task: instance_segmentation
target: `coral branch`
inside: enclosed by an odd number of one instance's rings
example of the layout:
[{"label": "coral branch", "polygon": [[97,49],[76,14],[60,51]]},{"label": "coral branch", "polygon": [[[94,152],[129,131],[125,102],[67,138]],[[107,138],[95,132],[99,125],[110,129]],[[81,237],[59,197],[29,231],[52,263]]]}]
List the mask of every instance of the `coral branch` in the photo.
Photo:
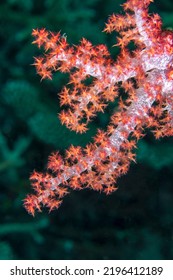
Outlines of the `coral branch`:
[{"label": "coral branch", "polygon": [[[71,72],[68,85],[61,90],[60,97],[61,105],[69,106],[68,110],[63,110],[59,116],[62,123],[72,130],[83,134],[87,129],[87,125],[96,114],[96,113],[105,109],[107,102],[119,97],[119,108],[112,117],[106,132],[99,130],[92,143],[88,144],[85,148],[71,146],[66,152],[64,160],[59,153],[52,154],[49,158],[47,174],[32,172],[31,179],[35,193],[26,197],[24,204],[28,212],[34,215],[36,209],[40,212],[42,206],[48,207],[50,211],[60,206],[62,199],[71,189],[78,190],[89,188],[109,194],[116,190],[116,179],[127,172],[131,161],[135,161],[135,155],[134,150],[139,139],[144,136],[144,131],[146,127],[152,130],[156,138],[173,135],[173,33],[169,31],[163,31],[161,27],[162,23],[158,14],[150,15],[148,11],[148,6],[152,0],[141,1],[137,0],[129,0],[123,5],[124,15],[114,15],[110,16],[104,30],[106,32],[118,31],[119,35],[117,39],[117,45],[122,49],[116,61],[112,59],[105,45],[94,46],[84,38],[78,46],[69,46],[67,38],[59,33],[55,34],[44,29],[38,30],[33,30],[34,43],[45,50],[43,57],[35,58],[35,66],[42,79],[47,78],[52,79],[52,71]],[[134,42],[136,49],[132,51],[128,48],[129,42]],[[126,92],[126,99],[121,97],[120,88]],[[90,77],[93,81],[87,86],[85,80]]]}]

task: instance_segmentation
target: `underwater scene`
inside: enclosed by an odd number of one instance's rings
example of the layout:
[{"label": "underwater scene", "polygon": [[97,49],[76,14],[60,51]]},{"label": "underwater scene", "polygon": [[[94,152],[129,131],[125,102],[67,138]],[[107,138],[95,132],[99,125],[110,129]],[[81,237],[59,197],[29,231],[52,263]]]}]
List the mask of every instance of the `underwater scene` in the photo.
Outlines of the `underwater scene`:
[{"label": "underwater scene", "polygon": [[[119,177],[116,183],[116,191],[109,195],[103,192],[77,188],[69,194],[63,198],[63,202],[59,209],[44,208],[32,215],[32,211],[27,212],[24,206],[25,199],[33,190],[29,179],[34,170],[38,172],[46,172],[47,160],[51,153],[58,151],[63,156],[70,145],[85,147],[91,142],[99,129],[104,131],[108,125],[112,114],[116,111],[118,104],[116,100],[112,100],[107,107],[100,111],[93,119],[85,133],[77,133],[63,125],[58,116],[61,111],[60,93],[63,87],[68,84],[69,73],[56,72],[51,79],[42,79],[36,71],[34,58],[43,54],[42,49],[33,44],[33,30],[44,29],[54,32],[61,32],[61,38],[67,38],[69,44],[77,46],[83,37],[94,45],[103,44],[107,46],[114,60],[118,56],[119,50],[116,46],[116,31],[109,34],[103,31],[109,15],[122,13],[122,4],[126,1],[118,0],[87,0],[83,1],[75,0],[1,0],[0,7],[0,135],[0,260],[9,260],[101,260],[144,260],[166,260],[173,259],[173,136],[156,139],[150,129],[145,129],[143,137],[137,143],[135,160],[131,163],[127,174]],[[160,16],[162,20],[164,30],[173,31],[173,2],[169,0],[155,0],[149,7],[149,11]]]}]

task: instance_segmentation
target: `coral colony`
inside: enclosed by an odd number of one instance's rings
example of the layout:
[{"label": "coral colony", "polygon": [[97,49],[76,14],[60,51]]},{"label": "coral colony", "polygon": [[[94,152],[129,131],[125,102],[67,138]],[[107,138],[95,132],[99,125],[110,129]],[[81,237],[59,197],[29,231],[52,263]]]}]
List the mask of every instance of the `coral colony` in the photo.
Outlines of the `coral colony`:
[{"label": "coral colony", "polygon": [[[124,14],[110,16],[103,31],[110,33],[114,31],[118,32],[116,45],[120,47],[120,53],[115,62],[111,57],[106,46],[102,44],[94,46],[87,40],[83,38],[78,46],[69,46],[66,36],[59,33],[55,34],[44,29],[34,30],[32,34],[35,38],[33,43],[44,48],[45,54],[41,57],[37,57],[34,64],[38,73],[43,79],[47,78],[52,79],[52,71],[70,72],[69,84],[62,89],[60,96],[60,104],[70,108],[62,111],[59,115],[60,121],[70,129],[79,133],[85,133],[88,124],[99,111],[103,112],[109,101],[119,100],[118,110],[112,116],[106,131],[99,130],[92,143],[88,144],[85,148],[70,146],[66,153],[64,158],[57,152],[50,155],[48,161],[47,170],[45,174],[34,171],[30,178],[35,194],[28,195],[24,201],[24,206],[29,213],[34,215],[36,210],[40,211],[43,206],[49,207],[50,211],[59,207],[62,202],[62,198],[72,190],[79,190],[87,188],[108,194],[112,193],[117,189],[116,182],[117,178],[127,173],[131,161],[135,161],[135,155],[134,151],[138,140],[143,137],[145,128],[151,129],[156,139],[166,136],[173,136],[173,32],[166,30],[162,30],[162,22],[158,14],[148,14],[148,6],[154,0],[128,0],[123,5]],[[85,80],[92,76],[92,82],[88,86]],[[129,45],[131,41],[135,46],[134,50],[130,50]],[[120,95],[122,89],[126,94],[125,98]]]}]

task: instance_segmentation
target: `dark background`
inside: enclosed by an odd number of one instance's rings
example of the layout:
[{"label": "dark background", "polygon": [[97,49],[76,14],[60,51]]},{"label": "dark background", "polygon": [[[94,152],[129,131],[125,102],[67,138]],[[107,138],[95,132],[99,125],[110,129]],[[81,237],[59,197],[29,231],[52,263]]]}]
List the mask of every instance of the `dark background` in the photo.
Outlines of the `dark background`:
[{"label": "dark background", "polygon": [[[0,9],[0,259],[163,259],[173,259],[173,196],[172,192],[173,184],[173,138],[167,138],[156,141],[150,132],[138,143],[137,156],[137,165],[132,165],[127,175],[118,180],[119,189],[113,195],[108,196],[87,190],[72,193],[65,198],[60,210],[49,213],[45,210],[34,218],[27,213],[23,207],[23,200],[27,193],[31,192],[31,186],[28,178],[34,169],[41,171],[45,169],[48,155],[53,151],[59,150],[63,152],[70,144],[85,146],[93,137],[97,128],[105,128],[114,109],[113,103],[109,106],[104,114],[100,114],[90,126],[90,130],[84,135],[78,135],[67,130],[57,119],[57,114],[60,110],[57,94],[67,81],[67,76],[58,73],[54,75],[53,81],[41,81],[32,65],[34,57],[40,53],[35,45],[32,45],[31,33],[33,28],[44,27],[52,31],[60,31],[66,33],[69,43],[77,44],[83,36],[94,43],[92,44],[103,43],[108,45],[113,57],[116,57],[116,49],[111,47],[115,42],[115,34],[108,35],[102,32],[105,22],[110,14],[120,12],[123,1],[107,0],[36,0],[1,0]],[[173,5],[171,0],[159,0],[150,6],[150,10],[159,13],[163,20],[164,29],[173,27]]]}]

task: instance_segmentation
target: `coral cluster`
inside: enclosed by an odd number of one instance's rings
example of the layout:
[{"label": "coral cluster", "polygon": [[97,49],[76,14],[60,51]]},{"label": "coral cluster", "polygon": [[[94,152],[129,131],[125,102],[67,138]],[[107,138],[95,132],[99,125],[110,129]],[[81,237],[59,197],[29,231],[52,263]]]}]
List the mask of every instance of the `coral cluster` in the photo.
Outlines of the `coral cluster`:
[{"label": "coral cluster", "polygon": [[35,58],[35,65],[38,73],[43,79],[47,78],[52,79],[52,72],[57,71],[71,73],[68,85],[63,88],[60,94],[60,104],[66,108],[59,115],[60,121],[70,129],[80,133],[86,132],[89,121],[100,111],[104,111],[108,102],[118,99],[118,109],[113,115],[106,131],[99,130],[94,138],[94,142],[89,144],[84,148],[72,146],[67,150],[64,159],[57,151],[49,157],[47,174],[35,172],[30,177],[35,193],[27,196],[24,202],[25,207],[30,214],[34,215],[35,210],[41,211],[41,207],[45,206],[52,210],[59,207],[63,198],[71,189],[76,190],[88,188],[109,194],[117,189],[116,179],[128,171],[131,161],[135,161],[135,155],[134,150],[139,139],[145,135],[144,129],[148,128],[152,130],[156,138],[173,135],[173,32],[162,30],[162,22],[159,14],[149,14],[148,7],[152,0],[128,0],[123,4],[124,14],[110,16],[104,30],[107,34],[116,31],[118,35],[116,44],[121,50],[116,60],[113,60],[106,46],[102,45],[93,46],[89,41],[83,38],[78,46],[70,46],[67,41],[67,36],[63,34],[50,32],[44,29],[34,29],[32,34],[35,38],[33,43],[43,48],[45,52],[43,56]]}]

